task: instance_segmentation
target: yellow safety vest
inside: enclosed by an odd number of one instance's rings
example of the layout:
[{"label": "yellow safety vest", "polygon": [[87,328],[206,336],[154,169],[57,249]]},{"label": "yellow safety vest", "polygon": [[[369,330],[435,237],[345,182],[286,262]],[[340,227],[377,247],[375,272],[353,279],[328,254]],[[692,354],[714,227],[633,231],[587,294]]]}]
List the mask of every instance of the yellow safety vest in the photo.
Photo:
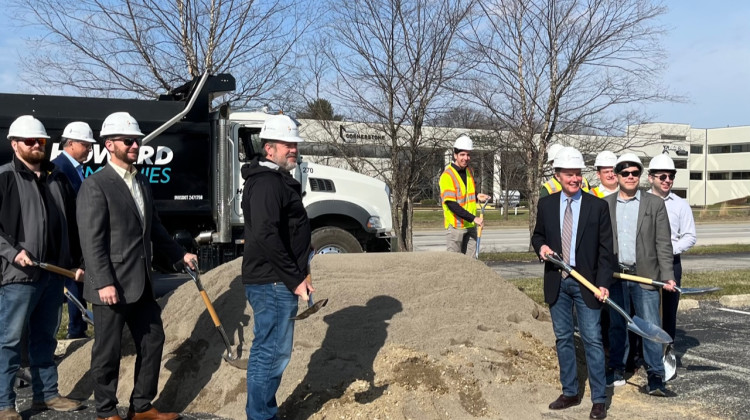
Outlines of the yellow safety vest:
[{"label": "yellow safety vest", "polygon": [[601,189],[601,185],[596,187],[595,187],[590,190],[590,193],[595,196],[599,198],[601,198],[605,197],[605,192]]},{"label": "yellow safety vest", "polygon": [[[554,176],[542,185],[542,192],[541,196],[545,196],[553,194],[561,190],[562,189],[561,185]],[[582,181],[581,189],[585,192],[589,192],[590,190],[589,185],[587,179],[583,176]],[[543,193],[546,190],[546,194]]]},{"label": "yellow safety vest", "polygon": [[456,201],[460,206],[473,215],[476,215],[476,197],[473,173],[470,168],[467,168],[466,183],[469,185],[464,185],[463,181],[458,173],[452,165],[449,165],[440,176],[439,182],[444,219],[444,227],[447,229],[450,225],[458,229],[474,227],[474,223],[462,219],[456,216],[446,205],[446,201]]}]

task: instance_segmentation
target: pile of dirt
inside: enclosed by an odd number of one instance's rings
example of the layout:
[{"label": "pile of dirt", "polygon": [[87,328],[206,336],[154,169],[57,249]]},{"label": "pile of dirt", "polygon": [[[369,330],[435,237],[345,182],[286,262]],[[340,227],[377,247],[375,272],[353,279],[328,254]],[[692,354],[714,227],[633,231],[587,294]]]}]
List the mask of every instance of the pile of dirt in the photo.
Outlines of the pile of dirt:
[{"label": "pile of dirt", "polygon": [[[486,266],[461,254],[439,253],[319,255],[313,261],[313,276],[317,299],[329,298],[329,303],[321,312],[296,324],[294,353],[277,395],[284,419],[465,419],[481,417],[495,419],[586,418],[590,405],[587,391],[582,406],[552,414],[546,406],[560,394],[553,332],[548,312]],[[157,407],[167,410],[212,413],[230,419],[243,419],[246,394],[245,372],[221,361],[224,346],[193,283],[186,283],[163,300],[163,317],[166,335]],[[205,273],[201,278],[228,334],[246,359],[252,338],[252,312],[246,300],[240,278],[240,259]],[[663,418],[659,412],[682,417],[709,418],[696,407],[644,396],[629,386],[614,399],[611,418]],[[77,398],[91,398],[93,388],[89,374],[91,342],[69,353],[60,364],[60,391]],[[118,399],[126,406],[133,380],[134,345],[128,340],[123,352]]]}]

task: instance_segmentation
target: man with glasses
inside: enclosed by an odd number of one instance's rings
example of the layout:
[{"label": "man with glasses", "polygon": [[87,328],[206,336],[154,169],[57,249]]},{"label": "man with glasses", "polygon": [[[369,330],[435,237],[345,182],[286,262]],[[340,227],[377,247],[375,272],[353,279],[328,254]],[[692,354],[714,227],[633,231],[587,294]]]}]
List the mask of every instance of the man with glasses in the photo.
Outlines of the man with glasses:
[{"label": "man with glasses", "polygon": [[103,122],[100,137],[110,156],[110,161],[105,167],[85,179],[78,194],[77,216],[87,273],[84,295],[93,305],[93,314],[96,328],[91,361],[97,419],[121,420],[117,408],[117,388],[121,355],[121,341],[123,329],[127,324],[136,345],[136,364],[138,371],[129,403],[128,419],[173,420],[179,418],[179,414],[159,412],[150,402],[156,397],[163,346],[165,340],[160,307],[154,297],[151,273],[152,249],[163,253],[173,264],[182,261],[193,269],[196,255],[186,252],[173,240],[160,221],[148,181],[134,166],[138,158],[140,141],[143,136],[135,119],[125,111],[110,114]]},{"label": "man with glasses", "polygon": [[[76,193],[79,189],[84,178],[82,163],[88,159],[92,146],[95,142],[92,131],[88,124],[84,122],[77,121],[69,124],[64,128],[60,145],[62,152],[51,162],[66,175]],[[83,319],[82,314],[77,306],[69,303],[68,308],[69,317],[67,339],[73,339],[86,338],[87,324]],[[83,297],[83,283],[66,277],[65,285],[69,292],[85,306],[86,302]]]},{"label": "man with glasses", "polygon": [[[663,199],[667,210],[671,231],[671,240],[673,251],[674,279],[678,288],[681,284],[681,277],[682,271],[680,255],[696,244],[696,230],[692,211],[687,201],[673,193],[672,189],[676,173],[676,169],[673,161],[667,154],[661,154],[651,159],[649,166],[649,181],[651,185],[651,193]],[[674,340],[676,332],[676,318],[679,299],[679,293],[663,293],[662,298],[662,327]]]},{"label": "man with glasses", "polygon": [[[643,167],[639,158],[631,153],[624,153],[617,161],[615,167],[620,191],[603,198],[608,203],[612,224],[615,255],[619,265],[619,272],[641,276],[668,283],[665,289],[674,291],[672,245],[670,238],[670,226],[664,201],[651,194],[640,194],[639,185]],[[659,307],[660,291],[650,285],[618,280],[610,287],[610,298],[622,308],[630,308],[632,300],[636,315],[653,324],[660,325]],[[607,386],[625,385],[624,374],[629,348],[626,320],[611,308],[610,315],[609,342],[610,346],[607,380]],[[644,390],[650,395],[666,396],[665,373],[662,356],[662,344],[643,339],[643,351],[649,381]]]},{"label": "man with glasses", "polygon": [[[58,389],[58,372],[54,357],[56,346],[56,334],[59,327],[62,307],[63,281],[57,276],[35,266],[35,262],[43,262],[70,268],[81,260],[75,214],[75,201],[73,189],[64,174],[46,160],[45,146],[49,138],[42,123],[31,115],[24,115],[16,119],[9,128],[8,136],[14,153],[12,161],[0,167],[0,259],[2,270],[0,285],[0,319],[2,323],[0,330],[0,420],[21,420],[21,416],[15,411],[16,395],[12,385],[20,366],[22,334],[25,326],[28,330],[28,349],[33,397],[32,409],[39,410],[73,411],[82,407],[79,402],[60,396]],[[76,269],[76,280],[83,275],[82,269]]]}]

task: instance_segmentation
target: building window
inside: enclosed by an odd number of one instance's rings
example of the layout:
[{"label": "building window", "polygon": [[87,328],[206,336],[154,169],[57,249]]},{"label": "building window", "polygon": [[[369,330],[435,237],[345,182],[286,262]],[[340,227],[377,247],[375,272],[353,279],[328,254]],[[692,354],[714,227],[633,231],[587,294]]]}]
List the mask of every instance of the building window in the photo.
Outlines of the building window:
[{"label": "building window", "polygon": [[713,172],[709,173],[709,180],[729,180],[730,178],[730,172]]},{"label": "building window", "polygon": [[729,145],[717,145],[715,146],[709,146],[709,154],[717,154],[730,153],[731,149]]},{"label": "building window", "polygon": [[685,159],[674,159],[673,161],[676,169],[687,169],[687,160]]},{"label": "building window", "polygon": [[[724,145],[717,145],[709,146],[708,150],[709,154],[714,154],[737,153],[750,153],[750,143],[736,143],[738,144]],[[692,150],[693,145],[690,149]]]},{"label": "building window", "polygon": [[685,141],[687,139],[686,136],[682,135],[677,135],[661,134],[660,137],[663,140],[681,141]]},{"label": "building window", "polygon": [[679,197],[685,199],[687,198],[687,191],[685,190],[677,190],[673,189],[672,192],[676,194]]},{"label": "building window", "polygon": [[732,180],[750,180],[750,172],[748,171],[743,171],[741,172],[732,172],[731,177]]},{"label": "building window", "polygon": [[693,144],[691,144],[690,147],[690,153],[693,154],[703,154],[703,145]]},{"label": "building window", "polygon": [[690,172],[689,177],[690,180],[702,180],[703,176],[702,178],[703,173],[701,172]]}]

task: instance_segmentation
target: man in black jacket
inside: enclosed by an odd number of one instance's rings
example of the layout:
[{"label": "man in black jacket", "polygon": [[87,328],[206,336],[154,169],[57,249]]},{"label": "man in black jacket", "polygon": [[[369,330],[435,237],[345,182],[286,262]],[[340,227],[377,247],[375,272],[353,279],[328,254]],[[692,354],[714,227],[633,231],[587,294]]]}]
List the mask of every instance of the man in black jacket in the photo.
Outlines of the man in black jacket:
[{"label": "man in black jacket", "polygon": [[[0,263],[2,271],[0,286],[0,318],[3,324],[0,330],[0,420],[20,420],[21,416],[15,410],[14,378],[19,368],[22,330],[28,326],[28,346],[30,369],[32,377],[33,409],[40,410],[72,411],[81,407],[81,403],[59,396],[57,367],[53,358],[56,345],[56,333],[59,327],[62,305],[63,281],[55,275],[34,266],[34,260],[67,267],[76,265],[81,262],[76,222],[74,194],[68,179],[45,159],[46,131],[41,122],[32,116],[25,115],[16,119],[10,126],[8,136],[14,153],[12,161],[0,167]],[[75,278],[80,279],[84,271],[77,269]]]},{"label": "man in black jacket", "polygon": [[246,413],[249,420],[277,419],[278,406],[275,396],[283,373],[291,358],[294,324],[290,318],[296,315],[298,298],[308,301],[308,293],[314,292],[309,274],[308,257],[311,250],[311,226],[302,201],[301,184],[290,175],[297,163],[297,144],[304,141],[298,134],[298,129],[294,120],[284,115],[269,116],[260,132],[262,156],[257,157],[242,168],[242,175],[245,180],[242,202],[245,227],[245,240],[242,267],[242,278],[247,298],[254,312],[254,336],[247,368],[247,396]]}]

